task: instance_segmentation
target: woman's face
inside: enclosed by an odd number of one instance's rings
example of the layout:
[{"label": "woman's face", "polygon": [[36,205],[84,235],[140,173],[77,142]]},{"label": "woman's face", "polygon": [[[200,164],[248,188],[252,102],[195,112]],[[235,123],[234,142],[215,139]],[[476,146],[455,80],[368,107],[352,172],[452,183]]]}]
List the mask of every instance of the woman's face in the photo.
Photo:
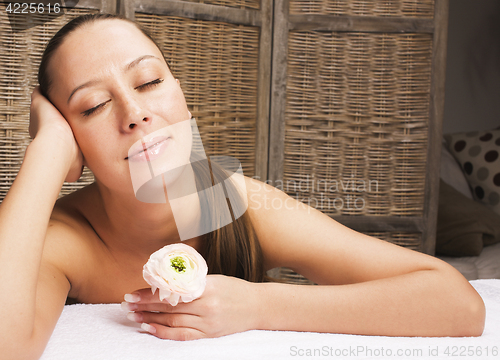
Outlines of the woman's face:
[{"label": "woman's face", "polygon": [[[172,75],[160,52],[153,42],[132,24],[125,21],[113,19],[98,21],[92,24],[87,24],[68,35],[54,54],[47,69],[52,81],[52,86],[49,97],[69,123],[85,159],[85,163],[94,173],[97,179],[107,187],[125,190],[124,186],[131,190],[129,167],[129,151],[134,144],[141,143],[141,139],[148,141],[148,133],[163,134],[169,137],[168,146],[161,146],[164,158],[170,156],[171,167],[180,166],[188,159],[191,148],[190,135],[183,131],[175,131],[179,126],[168,126],[187,120],[191,117],[178,81]],[[135,160],[141,162],[141,154]]]}]

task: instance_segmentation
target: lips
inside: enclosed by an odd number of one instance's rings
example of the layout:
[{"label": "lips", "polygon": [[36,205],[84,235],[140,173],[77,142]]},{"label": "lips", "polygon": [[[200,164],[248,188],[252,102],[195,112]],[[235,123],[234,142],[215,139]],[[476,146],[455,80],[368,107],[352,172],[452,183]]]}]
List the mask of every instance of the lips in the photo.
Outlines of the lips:
[{"label": "lips", "polygon": [[127,160],[136,162],[140,162],[151,161],[159,157],[165,150],[171,142],[171,138],[164,136],[158,136],[146,141],[141,140],[141,142],[136,145],[129,150],[129,156],[124,159]]}]

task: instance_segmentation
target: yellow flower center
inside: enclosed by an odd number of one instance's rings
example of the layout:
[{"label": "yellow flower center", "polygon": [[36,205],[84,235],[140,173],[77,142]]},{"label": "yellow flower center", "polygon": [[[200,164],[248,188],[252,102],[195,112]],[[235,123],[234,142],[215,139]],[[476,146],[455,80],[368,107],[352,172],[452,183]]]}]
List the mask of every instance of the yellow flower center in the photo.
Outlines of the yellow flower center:
[{"label": "yellow flower center", "polygon": [[185,261],[182,257],[178,256],[176,257],[171,259],[171,267],[175,269],[178,273],[185,272],[186,267],[185,265]]}]

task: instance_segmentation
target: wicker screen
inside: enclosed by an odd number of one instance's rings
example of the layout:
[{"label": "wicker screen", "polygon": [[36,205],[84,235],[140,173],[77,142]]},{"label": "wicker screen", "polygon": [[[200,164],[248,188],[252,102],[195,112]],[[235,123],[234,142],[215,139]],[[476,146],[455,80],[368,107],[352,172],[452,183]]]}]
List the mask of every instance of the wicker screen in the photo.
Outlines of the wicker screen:
[{"label": "wicker screen", "polygon": [[430,90],[432,34],[335,33],[308,31],[291,31],[289,37],[284,174],[284,191],[329,215],[378,215],[421,216],[423,211]]},{"label": "wicker screen", "polygon": [[[432,253],[435,236],[434,208],[437,204],[435,181],[436,162],[431,153],[440,139],[441,93],[436,84],[443,84],[443,42],[446,38],[446,2],[430,0],[276,0],[274,37],[284,43],[286,51],[273,44],[273,71],[279,72],[273,81],[271,116],[271,142],[282,139],[282,145],[270,148],[270,171],[274,184],[298,200],[306,203],[356,230],[410,249]],[[280,269],[278,276],[290,282],[307,281],[289,269]],[[285,65],[281,71],[275,67],[280,64]]]},{"label": "wicker screen", "polygon": [[206,152],[210,155],[223,155],[236,157],[242,164],[245,176],[253,176],[255,164],[255,145],[257,94],[257,83],[259,40],[259,28],[212,21],[197,20],[178,17],[135,13],[136,21],[147,29],[158,43],[171,67],[174,75],[179,78],[189,107],[197,122]]},{"label": "wicker screen", "polygon": [[243,9],[260,9],[260,0],[183,0],[186,1],[200,3],[214,5],[230,7],[238,8]]},{"label": "wicker screen", "polygon": [[432,18],[434,14],[434,0],[338,0],[290,0],[290,14],[323,14],[340,15],[363,16],[398,17],[407,17]]},{"label": "wicker screen", "polygon": [[[59,16],[44,14],[40,15],[32,14],[28,17],[12,14],[10,21],[5,10],[5,4],[0,4],[0,136],[0,202],[4,198],[17,174],[23,159],[25,150],[30,141],[28,132],[31,90],[37,85],[37,72],[41,55],[49,38],[68,21],[73,18],[84,13],[96,12],[99,10],[72,9]],[[93,174],[87,168],[81,179],[75,183],[64,183],[60,195],[67,194],[93,181]],[[26,29],[26,20],[32,22],[32,26]]]}]

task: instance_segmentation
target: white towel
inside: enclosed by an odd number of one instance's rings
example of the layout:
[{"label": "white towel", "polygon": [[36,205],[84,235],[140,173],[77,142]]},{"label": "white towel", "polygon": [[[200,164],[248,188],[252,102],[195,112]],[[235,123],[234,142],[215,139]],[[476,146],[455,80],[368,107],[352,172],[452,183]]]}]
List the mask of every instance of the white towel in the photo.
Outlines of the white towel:
[{"label": "white towel", "polygon": [[469,338],[425,338],[366,336],[280,331],[259,331],[255,330],[212,339],[204,339],[185,342],[159,339],[141,330],[139,325],[128,320],[118,304],[86,305],[70,305],[65,307],[41,360],[78,360],[145,359],[150,360],[215,359],[248,360],[286,359],[331,359],[338,358],[361,359],[448,359],[452,358],[481,359],[500,359],[500,280],[476,280],[471,282],[482,297],[486,305],[487,315],[484,333],[481,337]]}]

